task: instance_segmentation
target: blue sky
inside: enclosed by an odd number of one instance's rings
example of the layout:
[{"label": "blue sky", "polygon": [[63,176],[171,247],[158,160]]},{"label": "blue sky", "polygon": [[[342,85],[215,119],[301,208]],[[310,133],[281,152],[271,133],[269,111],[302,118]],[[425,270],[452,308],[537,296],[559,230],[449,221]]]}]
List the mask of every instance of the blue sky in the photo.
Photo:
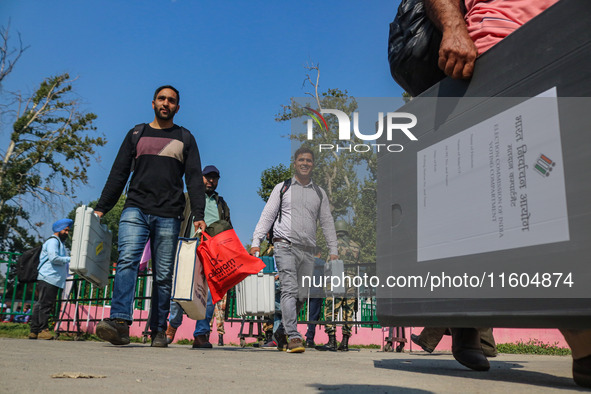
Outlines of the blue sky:
[{"label": "blue sky", "polygon": [[[287,136],[291,125],[274,122],[274,117],[292,97],[302,97],[306,90],[302,86],[306,72],[304,65],[318,62],[321,71],[320,88],[343,88],[356,97],[401,97],[402,89],[391,79],[387,61],[388,27],[396,12],[399,0],[343,1],[233,1],[201,2],[185,0],[167,1],[34,1],[2,0],[0,4],[0,25],[5,26],[10,22],[13,39],[20,32],[24,45],[31,45],[1,88],[5,91],[32,92],[45,77],[66,72],[79,77],[75,85],[84,110],[98,114],[95,124],[109,143],[98,151],[102,160],[89,168],[90,183],[78,189],[77,201],[88,202],[98,198],[125,133],[137,123],[152,121],[154,116],[151,106],[152,91],[159,85],[172,84],[181,91],[181,108],[174,121],[192,131],[199,145],[203,165],[216,164],[222,176],[218,189],[231,207],[233,225],[243,243],[250,243],[252,233],[264,204],[257,194],[261,172],[271,166],[289,162],[290,144]],[[11,124],[2,123],[0,131],[0,148],[5,149]],[[68,201],[55,216],[63,215],[73,207]]]}]

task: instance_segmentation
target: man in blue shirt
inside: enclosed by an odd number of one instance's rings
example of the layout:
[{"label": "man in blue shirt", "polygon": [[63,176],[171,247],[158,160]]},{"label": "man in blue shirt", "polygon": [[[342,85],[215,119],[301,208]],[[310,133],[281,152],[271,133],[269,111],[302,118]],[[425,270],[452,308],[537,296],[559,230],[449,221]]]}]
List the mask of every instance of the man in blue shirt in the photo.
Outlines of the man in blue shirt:
[{"label": "man in blue shirt", "polygon": [[41,339],[50,340],[54,338],[49,330],[48,321],[59,290],[64,288],[69,266],[70,258],[66,249],[63,243],[68,237],[70,229],[74,221],[70,219],[61,219],[54,223],[52,227],[54,234],[44,243],[40,254],[39,271],[37,279],[37,288],[39,296],[38,300],[34,305],[30,327],[29,339]]}]

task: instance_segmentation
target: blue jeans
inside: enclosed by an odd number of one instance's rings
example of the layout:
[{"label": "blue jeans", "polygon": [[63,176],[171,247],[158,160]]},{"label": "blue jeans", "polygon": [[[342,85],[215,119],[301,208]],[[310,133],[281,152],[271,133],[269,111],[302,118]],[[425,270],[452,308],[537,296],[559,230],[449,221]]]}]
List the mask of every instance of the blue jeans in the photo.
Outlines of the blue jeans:
[{"label": "blue jeans", "polygon": [[214,305],[212,301],[212,297],[210,292],[208,290],[208,297],[206,309],[206,315],[205,319],[197,320],[195,326],[194,337],[197,337],[199,335],[206,335],[210,333],[210,323],[212,319],[214,311]]},{"label": "blue jeans", "polygon": [[170,310],[169,323],[171,327],[176,328],[180,327],[182,325],[183,315],[183,311],[182,307],[178,303],[174,301],[170,301]]},{"label": "blue jeans", "polygon": [[[214,311],[214,305],[212,301],[211,293],[208,293],[208,299],[206,309],[206,315],[205,319],[200,320],[196,321],[194,336],[201,335],[207,335],[210,331],[210,324]],[[171,301],[170,304],[170,311],[169,322],[171,327],[176,328],[180,327],[182,323],[183,317],[183,309],[177,302]]]},{"label": "blue jeans", "polygon": [[147,240],[151,239],[152,268],[154,281],[152,288],[150,330],[154,333],[166,330],[168,313],[169,313],[174,260],[181,220],[174,218],[168,218],[144,214],[139,208],[129,207],[123,210],[120,220],[118,242],[119,253],[113,290],[110,317],[129,321],[133,321],[133,306],[140,260]]}]

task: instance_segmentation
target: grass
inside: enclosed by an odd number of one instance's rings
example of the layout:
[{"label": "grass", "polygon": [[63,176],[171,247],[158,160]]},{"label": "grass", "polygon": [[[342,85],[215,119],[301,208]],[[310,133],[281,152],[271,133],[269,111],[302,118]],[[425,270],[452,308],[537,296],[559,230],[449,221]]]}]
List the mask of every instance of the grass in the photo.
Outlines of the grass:
[{"label": "grass", "polygon": [[0,337],[15,338],[28,338],[30,330],[28,324],[16,323],[0,323]]},{"label": "grass", "polygon": [[[27,339],[30,332],[30,328],[28,324],[16,323],[0,323],[0,337]],[[76,341],[80,340],[87,341],[101,341],[96,335],[84,333],[80,336],[74,333],[60,333],[58,340],[71,341]],[[130,341],[136,343],[141,343],[143,338],[134,337],[130,337]]]},{"label": "grass", "polygon": [[562,356],[571,354],[571,350],[568,348],[562,348],[557,346],[557,341],[553,344],[547,344],[539,340],[531,339],[526,342],[520,341],[516,343],[501,344],[497,344],[497,349],[499,353],[516,354],[525,354],[548,355],[558,355]]},{"label": "grass", "polygon": [[[521,341],[516,343],[497,344],[498,353],[513,354],[557,355],[563,356],[572,354],[570,349],[558,347],[557,342],[553,344],[548,344],[536,339],[531,339],[526,342]],[[28,337],[30,331],[28,324],[14,323],[0,323],[0,337],[11,338],[19,338],[24,339]],[[93,341],[101,341],[95,334],[83,334],[81,337],[74,334],[61,333],[58,339],[68,341],[78,340]],[[381,345],[348,345],[353,349],[380,349]],[[181,345],[191,345],[193,341],[189,339],[182,339],[175,343]],[[130,337],[131,343],[142,343],[144,338],[136,337]],[[252,346],[253,343],[249,342],[246,346]],[[238,346],[231,342],[230,346]]]},{"label": "grass", "polygon": [[348,347],[352,349],[381,349],[381,345],[372,344],[368,345],[353,345],[349,344]]}]

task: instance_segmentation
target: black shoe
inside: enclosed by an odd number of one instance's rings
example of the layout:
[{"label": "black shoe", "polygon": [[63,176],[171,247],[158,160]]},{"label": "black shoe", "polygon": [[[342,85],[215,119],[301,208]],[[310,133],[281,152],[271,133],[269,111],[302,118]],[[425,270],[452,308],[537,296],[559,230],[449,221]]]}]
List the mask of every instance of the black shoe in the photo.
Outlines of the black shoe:
[{"label": "black shoe", "polygon": [[287,335],[283,333],[278,330],[274,335],[275,339],[275,341],[277,344],[277,350],[281,351],[285,351],[287,350],[288,340]]},{"label": "black shoe", "polygon": [[310,348],[314,349],[316,346],[313,340],[306,339],[305,344],[304,342],[304,347],[306,348]]},{"label": "black shoe", "polygon": [[580,359],[573,360],[573,378],[576,384],[582,387],[591,388],[591,355]]},{"label": "black shoe", "polygon": [[349,335],[343,335],[342,341],[341,342],[337,349],[339,351],[348,351],[348,345]]},{"label": "black shoe", "polygon": [[218,346],[224,346],[223,334],[218,334]]},{"label": "black shoe", "polygon": [[461,364],[471,369],[478,371],[487,371],[490,369],[490,365],[482,350],[480,343],[480,336],[478,330],[474,328],[452,328],[452,353],[455,359]]},{"label": "black shoe", "polygon": [[128,323],[124,320],[120,319],[114,319],[108,318],[99,322],[96,327],[96,334],[99,338],[109,342],[114,345],[126,345],[130,343],[129,332],[129,327]]},{"label": "black shoe", "polygon": [[329,340],[327,344],[319,346],[316,346],[316,350],[323,351],[337,351],[337,348],[336,335],[329,335]]},{"label": "black shoe", "polygon": [[413,334],[411,334],[411,341],[422,348],[425,352],[431,353],[435,350],[428,347],[421,342],[420,336]]},{"label": "black shoe", "polygon": [[202,334],[204,335],[199,335],[195,337],[194,336],[194,341],[191,348],[208,349],[213,347],[211,343],[209,342],[208,337],[209,336]]},{"label": "black shoe", "polygon": [[151,344],[152,347],[164,347],[162,348],[168,347],[168,343],[165,331],[159,331],[156,335],[152,337]]}]

